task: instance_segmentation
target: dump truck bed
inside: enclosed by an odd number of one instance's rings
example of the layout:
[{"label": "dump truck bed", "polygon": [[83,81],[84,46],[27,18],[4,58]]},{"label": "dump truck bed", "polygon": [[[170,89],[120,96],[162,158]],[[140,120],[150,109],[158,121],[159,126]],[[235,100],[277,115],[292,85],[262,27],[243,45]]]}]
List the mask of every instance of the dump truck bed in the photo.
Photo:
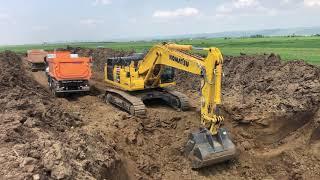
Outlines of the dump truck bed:
[{"label": "dump truck bed", "polygon": [[69,56],[67,53],[63,54],[50,54],[48,55],[48,59],[47,61],[49,66],[49,70],[48,74],[52,77],[59,81],[60,80],[87,80],[91,78],[91,71],[90,62],[91,62],[90,58],[84,57],[79,57],[75,55],[69,53]]},{"label": "dump truck bed", "polygon": [[47,55],[47,52],[43,50],[28,50],[27,53],[27,60],[32,63],[44,63],[44,60]]}]

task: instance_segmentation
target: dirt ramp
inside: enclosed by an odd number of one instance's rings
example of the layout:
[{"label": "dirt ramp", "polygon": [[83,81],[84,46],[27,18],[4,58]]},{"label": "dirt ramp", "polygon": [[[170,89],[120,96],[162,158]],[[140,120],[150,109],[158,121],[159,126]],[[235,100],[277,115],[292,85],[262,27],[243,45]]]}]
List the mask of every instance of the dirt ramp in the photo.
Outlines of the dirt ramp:
[{"label": "dirt ramp", "polygon": [[80,118],[63,110],[57,102],[41,87],[27,75],[23,68],[21,59],[15,54],[11,52],[2,52],[0,56],[0,161],[1,165],[0,170],[0,179],[107,179],[127,179],[125,173],[121,172],[122,164],[120,158],[115,150],[115,145],[113,141],[105,138],[104,134],[94,133],[89,133],[81,129],[83,122]]}]

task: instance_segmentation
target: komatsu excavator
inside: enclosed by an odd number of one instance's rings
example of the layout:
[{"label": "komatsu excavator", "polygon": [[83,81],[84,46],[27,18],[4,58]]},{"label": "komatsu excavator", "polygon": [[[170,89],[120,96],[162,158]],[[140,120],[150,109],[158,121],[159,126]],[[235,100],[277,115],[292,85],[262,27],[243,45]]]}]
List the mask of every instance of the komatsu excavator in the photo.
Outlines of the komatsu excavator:
[{"label": "komatsu excavator", "polygon": [[[162,43],[151,48],[147,54],[137,54],[127,57],[121,57],[109,58],[105,66],[105,80],[112,88],[106,90],[105,98],[106,102],[117,106],[133,115],[142,116],[146,114],[146,109],[144,103],[154,99],[162,99],[171,106],[177,109],[184,111],[188,109],[189,105],[187,96],[177,91],[170,90],[166,87],[175,85],[174,78],[174,70],[177,69],[198,75],[202,78],[201,87],[201,116],[200,120],[202,125],[199,130],[190,134],[189,139],[185,148],[185,154],[191,161],[192,168],[196,169],[232,159],[236,153],[236,148],[230,138],[227,130],[220,127],[224,119],[219,112],[219,106],[221,103],[221,92],[222,70],[223,58],[219,49],[215,48],[197,48],[190,45],[180,45],[172,43]],[[200,50],[209,52],[206,58],[191,53],[192,50]]]}]

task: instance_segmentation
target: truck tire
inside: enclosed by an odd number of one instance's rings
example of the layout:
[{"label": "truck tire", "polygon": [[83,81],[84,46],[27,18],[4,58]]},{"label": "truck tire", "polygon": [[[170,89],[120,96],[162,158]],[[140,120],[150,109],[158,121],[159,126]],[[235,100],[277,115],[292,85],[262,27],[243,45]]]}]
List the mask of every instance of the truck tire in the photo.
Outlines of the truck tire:
[{"label": "truck tire", "polygon": [[57,92],[53,89],[51,89],[52,94],[53,96],[58,98],[62,97],[62,93]]},{"label": "truck tire", "polygon": [[50,76],[48,76],[48,84],[50,90],[52,87],[52,80]]},{"label": "truck tire", "polygon": [[50,78],[50,83],[49,87],[53,96],[56,97],[61,97],[61,94],[63,93],[60,93],[56,92],[54,83],[51,77]]}]

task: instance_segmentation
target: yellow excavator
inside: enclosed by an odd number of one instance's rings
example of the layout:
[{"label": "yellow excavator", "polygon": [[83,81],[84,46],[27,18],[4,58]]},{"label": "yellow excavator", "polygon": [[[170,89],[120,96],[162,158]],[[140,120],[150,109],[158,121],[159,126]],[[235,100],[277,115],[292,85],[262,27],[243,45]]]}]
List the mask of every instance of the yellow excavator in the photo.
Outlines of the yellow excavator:
[{"label": "yellow excavator", "polygon": [[[107,84],[112,85],[106,90],[105,101],[114,105],[136,116],[142,116],[146,114],[146,108],[144,103],[156,99],[161,99],[172,107],[183,111],[188,110],[189,104],[187,96],[179,92],[166,88],[176,84],[174,80],[174,70],[177,69],[198,75],[202,78],[201,85],[201,126],[198,131],[191,133],[185,148],[185,154],[191,161],[192,168],[196,169],[232,159],[236,153],[236,147],[230,138],[227,130],[220,127],[224,119],[219,112],[219,105],[221,105],[221,87],[223,58],[219,49],[215,48],[197,48],[190,45],[180,45],[172,43],[162,43],[154,46],[145,54],[135,54],[131,56],[108,58],[105,67],[105,80]],[[207,51],[208,55],[204,58],[193,53],[191,53],[196,50]]]}]

